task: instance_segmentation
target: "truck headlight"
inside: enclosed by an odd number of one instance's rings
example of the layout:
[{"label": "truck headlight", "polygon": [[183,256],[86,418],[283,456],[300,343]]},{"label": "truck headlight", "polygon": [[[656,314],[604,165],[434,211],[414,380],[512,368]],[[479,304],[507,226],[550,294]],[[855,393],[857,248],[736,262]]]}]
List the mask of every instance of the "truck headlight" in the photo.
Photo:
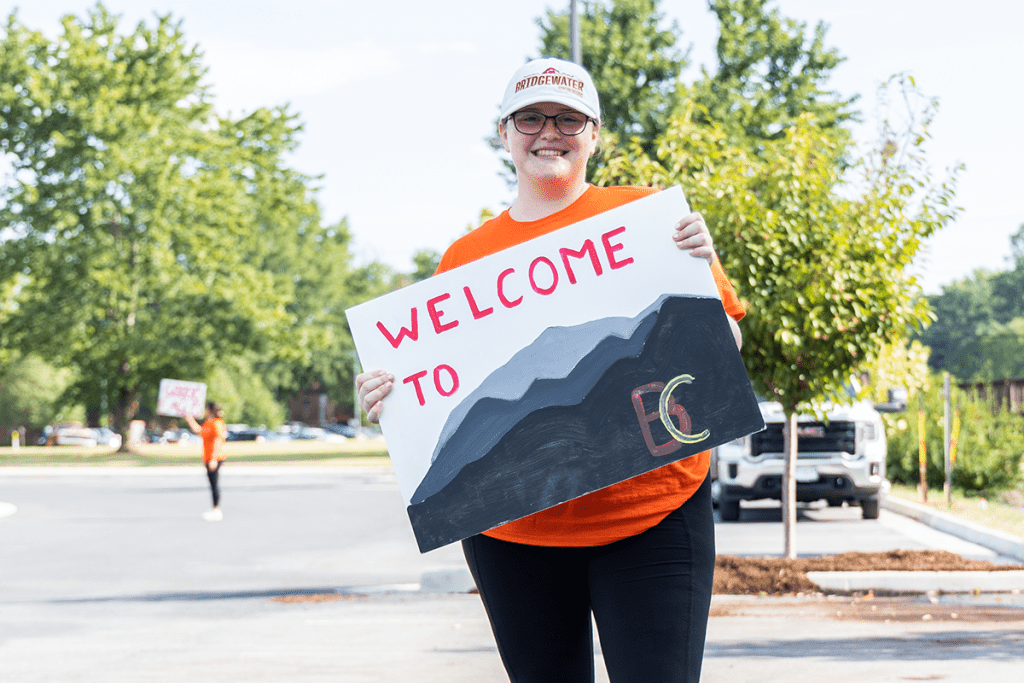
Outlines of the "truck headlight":
[{"label": "truck headlight", "polygon": [[862,441],[875,441],[878,437],[878,430],[874,422],[863,422],[858,424],[861,434]]}]

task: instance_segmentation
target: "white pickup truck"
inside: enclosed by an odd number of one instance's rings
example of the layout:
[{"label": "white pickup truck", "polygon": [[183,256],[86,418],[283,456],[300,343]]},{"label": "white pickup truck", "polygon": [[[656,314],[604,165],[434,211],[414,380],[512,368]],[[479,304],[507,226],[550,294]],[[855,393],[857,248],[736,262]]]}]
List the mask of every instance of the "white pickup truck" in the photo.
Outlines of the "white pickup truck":
[{"label": "white pickup truck", "polygon": [[[888,491],[889,484],[885,477],[887,445],[884,427],[879,411],[871,402],[857,401],[847,405],[825,405],[827,420],[823,422],[813,415],[798,415],[798,454],[796,474],[796,498],[801,502],[824,500],[831,506],[841,506],[844,502],[861,507],[863,519],[878,519],[880,498]],[[740,502],[744,500],[773,499],[781,500],[784,463],[783,432],[785,417],[780,403],[766,402],[759,403],[766,426],[764,431],[718,446],[712,453],[713,496],[723,521],[736,521],[740,513]],[[887,404],[876,407],[890,412],[901,410],[902,406]]]}]

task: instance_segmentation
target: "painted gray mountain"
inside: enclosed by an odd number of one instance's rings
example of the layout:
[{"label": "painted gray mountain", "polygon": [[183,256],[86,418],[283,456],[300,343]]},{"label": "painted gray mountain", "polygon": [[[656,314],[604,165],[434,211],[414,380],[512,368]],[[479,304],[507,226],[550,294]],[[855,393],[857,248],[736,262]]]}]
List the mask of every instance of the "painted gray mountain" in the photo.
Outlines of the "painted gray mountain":
[{"label": "painted gray mountain", "polygon": [[621,358],[638,356],[668,295],[663,295],[635,317],[609,317],[570,327],[549,327],[534,342],[520,350],[503,366],[492,373],[450,413],[431,458],[431,467],[411,498],[411,503],[418,503],[436,493],[455,477],[462,468],[487,454],[511,428],[536,409],[552,406],[578,405],[609,366]]},{"label": "painted gray mountain", "polygon": [[[470,410],[460,430],[452,435],[420,486],[437,492],[425,497],[419,488],[407,510],[422,553],[639,475],[764,428],[761,415],[720,301],[712,298],[669,297],[660,308],[639,320],[633,339],[600,341],[579,364],[585,396],[576,404],[555,405],[535,399],[533,391],[576,395],[580,392],[557,384],[575,384],[575,366],[567,378],[535,381],[520,398],[509,400],[487,399],[482,416],[506,425],[523,412],[515,403],[539,406],[511,425],[486,453],[452,453],[450,457],[465,464],[451,477],[449,468],[435,481],[461,431],[483,429]],[[710,436],[694,444],[676,441],[659,419],[659,387],[684,374],[694,378],[671,393],[672,400],[686,411],[693,434],[707,430]],[[646,439],[655,446],[674,445],[672,449],[655,455]],[[465,443],[491,443],[474,435]],[[618,355],[620,351],[638,349],[633,355]],[[607,368],[599,374],[592,367]],[[688,434],[681,423],[675,427]]]}]

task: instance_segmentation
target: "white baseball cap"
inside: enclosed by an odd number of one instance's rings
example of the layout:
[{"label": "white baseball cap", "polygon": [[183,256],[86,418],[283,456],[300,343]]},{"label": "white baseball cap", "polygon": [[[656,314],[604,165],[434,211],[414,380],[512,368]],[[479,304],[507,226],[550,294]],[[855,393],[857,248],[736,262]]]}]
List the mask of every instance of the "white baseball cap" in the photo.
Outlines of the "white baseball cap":
[{"label": "white baseball cap", "polygon": [[552,58],[543,58],[529,62],[516,71],[508,85],[501,106],[500,118],[504,119],[511,114],[526,106],[542,102],[554,102],[568,106],[594,119],[600,119],[600,106],[598,93],[588,72],[581,66],[573,62]]}]

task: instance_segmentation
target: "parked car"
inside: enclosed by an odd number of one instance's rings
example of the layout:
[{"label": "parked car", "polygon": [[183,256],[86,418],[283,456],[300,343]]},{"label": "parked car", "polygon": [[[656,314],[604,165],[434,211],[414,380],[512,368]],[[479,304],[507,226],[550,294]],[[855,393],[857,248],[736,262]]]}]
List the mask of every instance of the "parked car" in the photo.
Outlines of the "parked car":
[{"label": "parked car", "polygon": [[122,441],[122,436],[110,429],[105,427],[101,427],[92,429],[96,437],[97,444],[103,446],[111,447],[116,449],[121,447]]},{"label": "parked car", "polygon": [[151,429],[145,431],[144,436],[145,440],[144,443],[164,445],[168,444],[167,436],[167,432],[163,430],[155,430]]},{"label": "parked car", "polygon": [[298,440],[322,440],[326,433],[324,429],[312,427],[302,423],[291,423],[290,425],[292,438]]},{"label": "parked car", "polygon": [[76,446],[93,447],[97,446],[97,438],[95,433],[90,429],[85,427],[79,423],[66,422],[55,425],[45,441],[46,445],[67,446]]},{"label": "parked car", "polygon": [[245,429],[241,430],[231,430],[226,433],[226,441],[249,441],[259,443],[267,441],[266,435],[264,431],[257,429]]},{"label": "parked car", "polygon": [[163,438],[166,443],[176,444],[180,446],[186,446],[194,441],[199,441],[199,436],[195,434],[189,429],[179,428],[180,429],[168,430],[163,433]]},{"label": "parked car", "polygon": [[346,437],[347,439],[356,438],[357,434],[355,428],[347,424],[342,423],[338,423],[325,426],[325,430],[332,433]]},{"label": "parked car", "polygon": [[294,421],[282,424],[278,431],[292,439],[309,439],[316,438],[308,431],[311,429],[307,424],[300,422]]},{"label": "parked car", "polygon": [[266,428],[265,426],[240,428],[236,425],[234,429],[229,429],[226,438],[227,441],[249,441],[258,443],[288,441],[291,437]]}]

